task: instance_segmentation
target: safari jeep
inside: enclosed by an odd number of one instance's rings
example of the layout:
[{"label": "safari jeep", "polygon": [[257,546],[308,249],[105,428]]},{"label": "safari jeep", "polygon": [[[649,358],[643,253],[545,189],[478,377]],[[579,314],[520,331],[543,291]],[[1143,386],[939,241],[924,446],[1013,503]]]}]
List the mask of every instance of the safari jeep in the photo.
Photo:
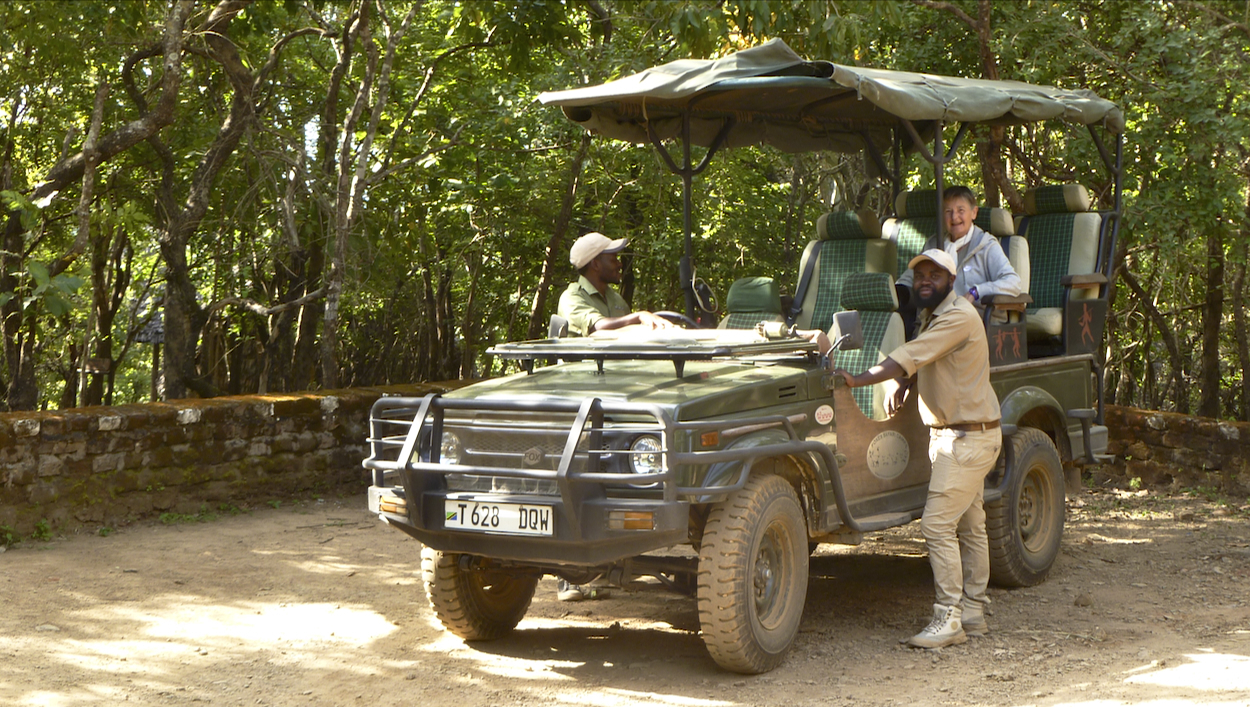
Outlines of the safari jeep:
[{"label": "safari jeep", "polygon": [[[894,215],[882,222],[873,214],[834,211],[821,217],[795,277],[794,306],[784,311],[765,283],[751,282],[728,294],[729,313],[720,329],[685,329],[607,332],[584,338],[564,338],[556,321],[551,338],[496,346],[490,353],[519,362],[524,372],[421,398],[383,397],[371,413],[369,505],[383,521],[421,541],[424,584],[434,611],[447,630],[470,641],[504,636],[520,622],[544,573],[582,584],[597,578],[622,587],[641,579],[696,596],[702,635],[711,657],[727,670],[758,674],[780,665],[796,637],[806,597],[809,553],[818,543],[858,543],[867,534],[911,522],[921,517],[930,473],[927,431],[913,397],[893,418],[884,414],[885,386],[850,390],[810,343],[790,334],[790,324],[830,331],[836,365],[858,372],[878,362],[904,339],[893,282],[939,224],[943,166],[973,124],[1009,125],[1056,118],[1087,127],[1114,182],[1114,208],[1098,212],[1080,185],[1041,186],[1028,192],[1026,215],[984,207],[978,223],[1001,239],[1029,294],[986,302],[993,386],[1001,402],[1005,443],[999,465],[985,481],[993,582],[1006,587],[1043,582],[1059,551],[1064,524],[1065,472],[1096,461],[1106,448],[1100,384],[1108,282],[1119,219],[1123,118],[1116,106],[1087,91],[859,68],[801,59],[777,40],[717,61],[680,61],[611,83],[539,96],[596,135],[654,145],[685,185],[687,253],[680,266],[688,313],[695,309],[689,244],[691,179],[721,147],[768,143],[786,151],[828,150],[866,152],[897,195]],[[935,167],[935,190],[907,193],[886,159],[901,150],[918,152]],[[701,165],[691,164],[691,144],[708,148]],[[682,162],[670,156],[665,140],[684,145]],[[944,145],[946,123],[959,124],[951,145]]]}]

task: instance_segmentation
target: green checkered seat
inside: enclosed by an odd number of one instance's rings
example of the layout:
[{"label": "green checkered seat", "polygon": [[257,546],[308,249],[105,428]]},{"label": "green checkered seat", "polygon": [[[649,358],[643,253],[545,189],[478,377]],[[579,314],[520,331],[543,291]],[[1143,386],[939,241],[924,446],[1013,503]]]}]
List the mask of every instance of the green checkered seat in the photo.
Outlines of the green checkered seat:
[{"label": "green checkered seat", "polygon": [[1054,185],[1032,189],[1025,193],[1026,216],[1021,220],[1022,235],[1028,240],[1031,270],[1029,288],[1034,303],[1026,316],[1029,342],[1049,343],[1067,353],[1095,351],[1101,341],[1101,334],[1106,312],[1106,278],[1100,275],[1100,254],[1104,222],[1102,214],[1090,210],[1091,200],[1086,187],[1079,185]]},{"label": "green checkered seat", "polygon": [[[876,365],[906,341],[902,318],[897,314],[898,302],[894,286],[894,278],[887,273],[878,272],[850,274],[846,279],[841,292],[842,311],[858,311],[864,336],[864,347],[851,351],[834,351],[834,366],[858,373]],[[896,386],[892,380],[874,385],[853,389],[852,393],[862,412],[871,419],[882,420],[887,418],[885,403],[893,394]],[[829,334],[833,342],[841,333],[834,324]]]},{"label": "green checkered seat", "polygon": [[851,275],[865,272],[890,273],[896,262],[894,244],[881,238],[880,226],[873,212],[866,210],[858,212],[841,211],[824,214],[817,222],[817,240],[810,242],[805,250],[800,263],[800,272],[807,273],[810,266],[810,276],[805,275],[796,289],[796,306],[800,308],[792,320],[801,329],[819,328],[827,331],[832,324],[832,315],[839,310],[844,282]]},{"label": "green checkered seat", "polygon": [[[900,193],[895,201],[896,217],[886,220],[882,226],[883,237],[896,243],[897,265],[893,273],[896,277],[907,271],[908,262],[922,251],[926,240],[938,231],[938,214],[936,190],[918,190]],[[1012,215],[1007,209],[981,206],[974,222],[979,228],[1001,239],[1012,236],[1016,233]],[[1027,262],[1027,242],[1014,245],[1018,249],[1017,257]],[[1021,274],[1022,280],[1026,281],[1027,267],[1026,274]]]},{"label": "green checkered seat", "polygon": [[918,190],[912,191],[900,192],[895,200],[895,217],[886,220],[882,226],[883,238],[895,244],[896,260],[890,272],[896,278],[907,271],[908,263],[923,250],[926,240],[938,232],[938,208],[935,190]]},{"label": "green checkered seat", "polygon": [[774,278],[764,277],[744,277],[732,282],[726,300],[726,317],[719,322],[718,328],[727,329],[752,329],[760,321],[777,322],[784,321],[780,296],[780,289]]}]

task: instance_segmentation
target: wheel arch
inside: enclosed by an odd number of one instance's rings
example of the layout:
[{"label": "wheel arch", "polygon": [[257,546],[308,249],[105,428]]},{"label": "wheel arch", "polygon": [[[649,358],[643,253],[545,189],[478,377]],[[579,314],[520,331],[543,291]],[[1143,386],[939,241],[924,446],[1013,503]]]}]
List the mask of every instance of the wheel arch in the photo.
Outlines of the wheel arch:
[{"label": "wheel arch", "polygon": [[[751,465],[750,476],[772,473],[786,480],[793,487],[803,509],[809,538],[818,535],[818,525],[824,497],[823,483],[817,470],[806,455],[796,458],[793,454],[779,453],[774,456],[760,458]],[[725,449],[743,449],[769,445],[783,445],[792,441],[783,429],[766,429],[744,436],[730,444]],[[727,484],[737,479],[745,463],[740,460],[712,464],[701,485],[705,487]],[[698,510],[700,517],[696,522],[706,521],[706,506],[717,499],[710,495],[697,499],[692,505],[692,515]]]},{"label": "wheel arch", "polygon": [[1003,423],[1023,427],[1037,428],[1047,435],[1055,445],[1062,462],[1072,461],[1071,443],[1067,434],[1066,413],[1057,400],[1048,392],[1036,386],[1023,386],[1011,392],[1000,403]]}]

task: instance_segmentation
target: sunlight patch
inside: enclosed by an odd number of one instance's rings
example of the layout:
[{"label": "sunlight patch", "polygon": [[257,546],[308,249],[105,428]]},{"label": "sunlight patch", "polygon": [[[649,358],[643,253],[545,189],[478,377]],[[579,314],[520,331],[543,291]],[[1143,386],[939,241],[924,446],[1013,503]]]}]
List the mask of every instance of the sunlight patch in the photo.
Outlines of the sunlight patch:
[{"label": "sunlight patch", "polygon": [[1124,681],[1129,683],[1219,691],[1250,691],[1250,657],[1239,655],[1211,653],[1213,654],[1188,654],[1184,656],[1192,662],[1129,677]]},{"label": "sunlight patch", "polygon": [[100,620],[129,619],[143,626],[139,631],[148,637],[177,639],[181,642],[216,643],[226,639],[254,644],[305,644],[325,642],[361,645],[393,633],[398,628],[373,610],[329,603],[278,603],[244,602],[232,605],[206,604],[185,597],[167,597],[161,606],[130,607],[112,606],[99,607],[84,613]]},{"label": "sunlight patch", "polygon": [[721,707],[734,704],[733,702],[643,691],[639,691],[616,688],[604,688],[603,690],[575,695],[559,695],[555,698],[562,702],[601,707],[628,707],[632,705],[654,705],[678,707]]}]

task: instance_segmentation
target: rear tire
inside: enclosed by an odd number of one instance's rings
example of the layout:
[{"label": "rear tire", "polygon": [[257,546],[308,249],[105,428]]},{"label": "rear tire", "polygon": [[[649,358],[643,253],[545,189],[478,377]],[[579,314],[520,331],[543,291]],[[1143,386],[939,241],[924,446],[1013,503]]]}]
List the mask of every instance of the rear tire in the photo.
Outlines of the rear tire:
[{"label": "rear tire", "polygon": [[525,615],[536,589],[538,576],[512,573],[487,569],[466,571],[460,567],[460,554],[446,554],[427,547],[422,549],[422,573],[424,586],[431,606],[444,628],[455,635],[469,641],[498,639],[510,633]]},{"label": "rear tire", "polygon": [[1033,586],[1045,580],[1060,550],[1065,518],[1065,485],[1062,465],[1058,452],[1050,438],[1037,428],[1020,428],[1011,439],[1015,469],[1007,469],[1011,480],[1001,499],[985,505],[990,553],[991,579],[996,585],[1006,587]]},{"label": "rear tire", "polygon": [[697,598],[703,640],[714,661],[723,668],[740,673],[759,674],[777,667],[784,659],[796,637],[805,602],[808,577],[807,534],[803,511],[793,487],[780,476],[764,475],[751,477],[744,486],[712,509],[704,530],[699,562]]}]

